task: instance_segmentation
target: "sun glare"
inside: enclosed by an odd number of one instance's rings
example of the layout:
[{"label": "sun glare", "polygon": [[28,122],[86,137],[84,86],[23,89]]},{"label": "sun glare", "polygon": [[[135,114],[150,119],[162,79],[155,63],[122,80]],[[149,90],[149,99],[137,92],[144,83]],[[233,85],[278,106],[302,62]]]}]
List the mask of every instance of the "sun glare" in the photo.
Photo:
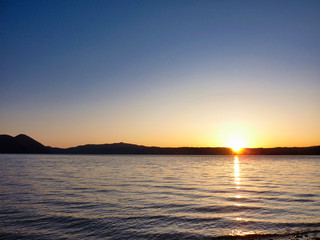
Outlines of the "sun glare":
[{"label": "sun glare", "polygon": [[231,139],[229,142],[228,147],[230,147],[235,153],[239,153],[245,146],[244,142],[242,142],[244,141],[238,138],[233,138],[235,139]]}]

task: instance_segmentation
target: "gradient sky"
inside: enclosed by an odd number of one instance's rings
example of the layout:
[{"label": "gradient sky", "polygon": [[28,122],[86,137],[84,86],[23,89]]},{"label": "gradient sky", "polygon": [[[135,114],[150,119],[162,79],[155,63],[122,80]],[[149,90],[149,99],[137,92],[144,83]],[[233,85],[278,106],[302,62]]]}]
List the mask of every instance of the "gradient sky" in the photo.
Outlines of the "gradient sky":
[{"label": "gradient sky", "polygon": [[121,1],[69,1],[21,1],[9,0],[0,2],[0,133],[12,135],[24,133],[46,145],[61,147],[67,147],[90,143],[126,142],[151,146],[226,146],[229,140],[237,136],[245,142],[247,147],[302,146],[320,145],[320,1],[269,0],[263,1],[181,0],[171,1]]}]

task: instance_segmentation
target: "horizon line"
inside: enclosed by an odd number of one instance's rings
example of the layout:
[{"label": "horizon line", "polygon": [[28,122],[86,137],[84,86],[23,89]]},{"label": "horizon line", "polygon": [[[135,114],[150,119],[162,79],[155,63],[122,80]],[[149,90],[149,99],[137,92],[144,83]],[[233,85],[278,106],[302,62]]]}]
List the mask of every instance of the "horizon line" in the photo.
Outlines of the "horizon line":
[{"label": "horizon line", "polygon": [[[220,146],[197,146],[199,147],[191,146],[170,146],[172,147],[166,146],[147,145],[141,144],[131,143],[120,141],[119,142],[105,143],[88,143],[70,146],[71,147],[60,147],[41,144],[45,146],[46,147],[64,149],[74,148],[83,146],[92,145],[104,145],[121,144],[125,144],[139,146],[143,147],[168,148],[220,148],[233,149],[232,147]],[[242,147],[241,150],[248,149],[267,149],[286,148],[303,148],[320,147],[320,143],[316,145],[300,146],[301,147],[295,146],[283,146],[263,147],[262,146],[256,147]],[[28,135],[23,133],[21,133],[14,136],[12,136],[8,134],[0,134],[1,135],[6,135],[14,138],[20,136],[25,136],[31,138],[36,141],[37,141]]]}]

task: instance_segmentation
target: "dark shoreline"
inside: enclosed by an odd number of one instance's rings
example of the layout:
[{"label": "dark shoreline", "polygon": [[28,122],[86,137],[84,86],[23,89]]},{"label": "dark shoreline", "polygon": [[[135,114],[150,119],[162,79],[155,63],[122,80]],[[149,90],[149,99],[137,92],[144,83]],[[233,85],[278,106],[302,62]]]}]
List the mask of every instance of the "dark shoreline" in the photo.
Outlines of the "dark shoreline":
[{"label": "dark shoreline", "polygon": [[[232,149],[224,147],[161,147],[137,145],[120,142],[121,143],[103,144],[90,144],[67,148],[56,148],[44,145],[25,135],[21,134],[15,137],[7,135],[0,135],[0,153],[19,153],[26,154],[24,153],[43,154],[130,154],[153,155],[235,155]],[[312,146],[308,147],[287,147],[265,148],[244,148],[236,155],[320,155],[320,146]]]},{"label": "dark shoreline", "polygon": [[92,145],[87,145],[64,149],[62,148],[49,148],[50,152],[56,154],[123,154],[158,155],[320,155],[320,146],[313,147],[295,148],[249,148],[243,149],[240,153],[236,154],[229,148],[195,148],[191,147],[171,148],[149,147],[130,144],[120,143],[116,143],[114,144]]}]

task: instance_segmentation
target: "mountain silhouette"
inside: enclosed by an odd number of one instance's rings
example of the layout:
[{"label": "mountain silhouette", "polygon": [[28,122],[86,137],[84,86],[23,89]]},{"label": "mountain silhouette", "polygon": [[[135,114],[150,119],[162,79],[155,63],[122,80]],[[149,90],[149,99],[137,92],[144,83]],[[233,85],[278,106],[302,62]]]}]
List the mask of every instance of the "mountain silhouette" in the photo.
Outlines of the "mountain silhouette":
[{"label": "mountain silhouette", "polygon": [[[58,154],[142,154],[185,155],[230,155],[234,154],[230,148],[218,147],[197,147],[199,148],[191,147],[165,148],[161,147],[150,147],[125,143],[114,143],[112,144],[99,144],[93,145],[91,144],[68,148],[65,149],[61,148],[50,148],[50,152]],[[240,155],[320,155],[320,146],[315,146],[311,147],[294,147],[262,148],[246,148],[241,151]]]},{"label": "mountain silhouette", "polygon": [[[151,147],[120,142],[121,143],[103,144],[90,144],[67,148],[63,148],[47,147],[26,135],[22,134],[15,137],[7,135],[0,135],[0,153],[41,153],[64,154],[147,154],[170,155],[230,155],[234,154],[230,148],[220,147],[180,147],[176,148],[156,147]],[[310,147],[288,147],[266,148],[246,148],[242,150],[241,155],[320,155],[320,146],[314,146]]]},{"label": "mountain silhouette", "polygon": [[97,144],[95,145],[91,144],[74,147],[69,148],[65,149],[59,148],[50,148],[51,152],[61,154],[150,154],[183,155],[228,155],[233,153],[229,148],[196,148],[188,147],[172,148],[150,147],[125,143],[119,142],[121,143],[105,144]]},{"label": "mountain silhouette", "polygon": [[0,153],[51,153],[49,149],[40,143],[26,135],[22,134],[19,135],[15,137],[14,137],[7,135],[0,135]]}]

